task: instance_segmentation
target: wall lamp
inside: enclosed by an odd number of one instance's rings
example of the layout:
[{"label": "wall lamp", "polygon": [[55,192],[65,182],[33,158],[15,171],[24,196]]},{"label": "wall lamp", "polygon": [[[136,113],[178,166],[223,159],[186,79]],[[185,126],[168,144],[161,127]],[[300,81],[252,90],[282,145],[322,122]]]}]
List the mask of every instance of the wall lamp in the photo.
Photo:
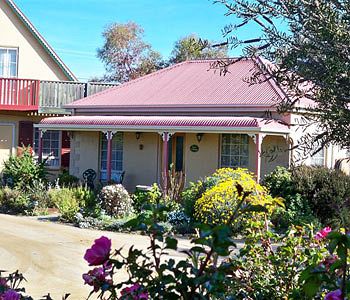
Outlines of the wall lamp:
[{"label": "wall lamp", "polygon": [[202,133],[197,133],[196,137],[198,142],[201,142],[202,139],[204,134]]},{"label": "wall lamp", "polygon": [[141,132],[136,132],[135,135],[136,139],[139,140],[141,136]]}]

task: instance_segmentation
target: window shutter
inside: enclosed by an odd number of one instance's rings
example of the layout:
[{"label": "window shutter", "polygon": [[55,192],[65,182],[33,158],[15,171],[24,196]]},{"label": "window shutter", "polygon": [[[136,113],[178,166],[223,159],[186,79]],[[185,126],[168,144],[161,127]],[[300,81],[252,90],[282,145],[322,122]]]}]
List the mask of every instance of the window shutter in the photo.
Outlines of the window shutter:
[{"label": "window shutter", "polygon": [[25,147],[32,146],[33,146],[33,131],[34,133],[33,126],[33,122],[29,121],[20,121],[19,124],[19,133],[18,146],[21,147],[24,145]]},{"label": "window shutter", "polygon": [[69,168],[70,154],[70,139],[67,131],[62,131],[62,138],[61,157],[61,167]]}]

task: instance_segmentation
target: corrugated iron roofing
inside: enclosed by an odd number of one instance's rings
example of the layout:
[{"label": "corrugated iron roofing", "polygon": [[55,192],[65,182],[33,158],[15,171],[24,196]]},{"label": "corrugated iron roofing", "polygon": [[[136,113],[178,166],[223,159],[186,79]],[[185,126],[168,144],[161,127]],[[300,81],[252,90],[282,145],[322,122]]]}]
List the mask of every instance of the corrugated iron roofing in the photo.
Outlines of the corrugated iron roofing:
[{"label": "corrugated iron roofing", "polygon": [[117,128],[134,128],[136,129],[141,127],[162,128],[188,128],[207,127],[214,128],[216,127],[221,128],[225,127],[230,128],[253,128],[276,131],[277,132],[288,132],[288,126],[283,124],[276,120],[266,120],[261,118],[245,117],[197,117],[175,116],[68,116],[66,117],[52,117],[43,119],[40,123],[45,129],[45,125],[76,126],[87,126]]},{"label": "corrugated iron roofing", "polygon": [[255,66],[254,62],[248,58],[237,62],[228,67],[229,72],[225,75],[220,75],[218,71],[210,70],[210,64],[214,60],[209,60],[187,61],[156,72],[105,91],[74,102],[66,107],[69,108],[87,108],[99,107],[103,108],[116,107],[144,107],[148,106],[157,107],[172,107],[229,106],[273,106],[284,96],[274,83],[267,81],[257,84],[250,85],[247,80],[253,73]]}]

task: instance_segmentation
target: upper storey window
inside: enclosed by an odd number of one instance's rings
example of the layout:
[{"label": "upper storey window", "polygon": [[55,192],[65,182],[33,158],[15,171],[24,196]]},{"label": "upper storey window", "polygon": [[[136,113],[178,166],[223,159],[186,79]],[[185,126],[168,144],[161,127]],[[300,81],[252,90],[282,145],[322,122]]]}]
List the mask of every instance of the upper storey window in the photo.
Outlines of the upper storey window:
[{"label": "upper storey window", "polygon": [[8,78],[17,77],[18,57],[18,50],[15,48],[6,48],[0,47],[0,77],[4,77]]}]

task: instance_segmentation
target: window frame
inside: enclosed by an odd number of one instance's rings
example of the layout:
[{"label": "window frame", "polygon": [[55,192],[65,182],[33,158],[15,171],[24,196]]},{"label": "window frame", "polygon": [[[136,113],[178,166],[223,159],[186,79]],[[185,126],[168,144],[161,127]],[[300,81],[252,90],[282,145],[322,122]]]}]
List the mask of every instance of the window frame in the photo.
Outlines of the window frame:
[{"label": "window frame", "polygon": [[15,67],[16,72],[14,73],[17,73],[13,76],[10,75],[11,71],[11,61],[8,62],[7,69],[9,74],[8,75],[4,74],[0,74],[0,79],[1,77],[6,78],[18,78],[18,74],[19,56],[19,48],[17,47],[10,47],[0,46],[0,50],[6,50],[8,54],[10,52],[8,51],[14,50],[16,53],[16,69]]},{"label": "window frame", "polygon": [[[112,175],[115,174],[120,175],[124,170],[124,133],[122,132],[118,132],[113,135],[112,142],[112,154],[111,161],[112,165],[111,172],[111,179],[113,180],[114,176]],[[121,170],[113,170],[113,140],[118,134],[121,135],[121,154],[122,152],[121,161]],[[103,182],[107,181],[107,168],[105,169],[102,168],[102,159],[103,157],[102,152],[104,151],[102,147],[103,147],[103,138],[107,141],[106,137],[104,133],[100,133],[99,142],[99,179]],[[106,164],[107,162],[107,156],[106,158]],[[103,177],[102,174],[106,174]],[[117,161],[116,159],[116,165],[117,163],[118,159]]]},{"label": "window frame", "polygon": [[[249,135],[244,133],[224,133],[220,134],[219,157],[219,168],[247,168],[248,170],[250,163],[250,142]],[[237,144],[232,144],[230,141],[230,147],[233,145],[239,146],[239,147],[243,146],[247,146],[247,161],[246,165],[242,165],[241,162],[241,158],[239,161],[239,165],[235,166],[231,166],[231,158],[235,156],[242,157],[241,152],[240,153],[239,155],[232,155],[230,149],[230,155],[224,154],[223,153],[223,145],[224,145],[223,141],[224,135],[229,135],[231,141],[231,136],[233,135],[246,136],[247,138],[247,143],[245,144],[241,143]],[[223,155],[224,156],[228,156],[230,161],[229,165],[223,165],[222,160]],[[239,148],[240,150],[241,151],[241,148]]]},{"label": "window frame", "polygon": [[[62,131],[60,130],[48,130],[43,133],[45,136],[45,133],[51,131],[58,132],[59,136],[58,137],[58,157],[55,157],[54,155],[54,159],[58,159],[58,165],[54,165],[54,166],[47,164],[45,164],[45,167],[52,170],[57,170],[61,168],[61,164],[62,146]],[[37,141],[36,137],[36,133],[40,134],[39,133],[39,129],[34,127],[33,134],[33,145],[32,147],[35,159],[38,159],[38,155],[37,151],[40,145],[36,146],[36,141]],[[42,158],[44,160],[49,156],[45,156],[43,153]],[[43,144],[44,142],[44,135],[43,137]],[[51,143],[51,138],[50,141]]]}]

